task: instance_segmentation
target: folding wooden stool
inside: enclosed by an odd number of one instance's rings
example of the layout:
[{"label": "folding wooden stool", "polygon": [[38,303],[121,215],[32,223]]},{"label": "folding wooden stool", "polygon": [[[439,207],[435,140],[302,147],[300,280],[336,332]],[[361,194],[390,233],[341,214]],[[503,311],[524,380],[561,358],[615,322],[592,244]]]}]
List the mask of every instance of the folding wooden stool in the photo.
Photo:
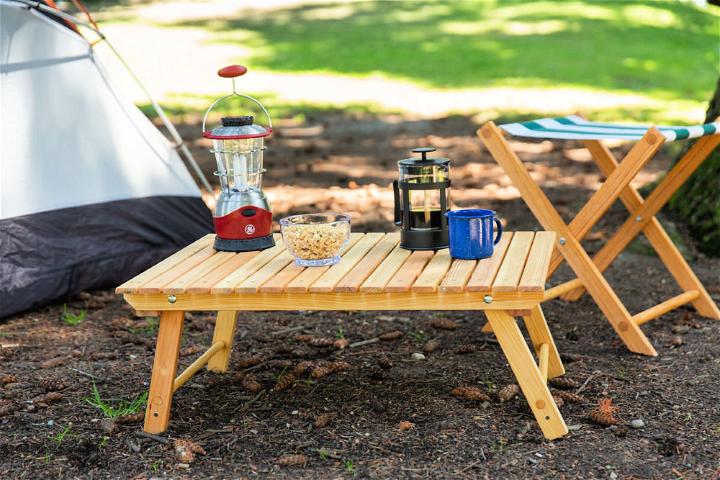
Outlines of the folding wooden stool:
[{"label": "folding wooden stool", "polygon": [[[656,357],[657,353],[639,326],[686,303],[691,303],[700,315],[720,320],[720,311],[655,216],[672,196],[720,143],[720,122],[691,127],[664,127],[632,126],[590,122],[577,115],[496,126],[492,121],[487,123],[477,132],[493,157],[502,167],[544,229],[558,232],[557,246],[548,271],[548,279],[565,259],[578,277],[549,289],[545,295],[545,301],[560,296],[567,300],[576,300],[587,290],[630,351]],[[548,139],[581,140],[607,179],[569,224],[565,223],[556,209],[531,176],[505,139],[503,133],[524,137]],[[683,293],[632,316],[604,277],[602,273],[641,231],[683,291]],[[700,137],[645,200],[630,183],[665,142]],[[579,243],[619,197],[631,215],[592,259]],[[606,139],[638,140],[621,162],[617,162],[608,148],[601,142]]]}]

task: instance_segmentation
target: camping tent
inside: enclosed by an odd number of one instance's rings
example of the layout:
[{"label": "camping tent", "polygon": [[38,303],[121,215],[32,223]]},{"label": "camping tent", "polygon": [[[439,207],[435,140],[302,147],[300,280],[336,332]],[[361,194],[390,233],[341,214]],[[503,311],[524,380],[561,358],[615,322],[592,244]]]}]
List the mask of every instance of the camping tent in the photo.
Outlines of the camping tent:
[{"label": "camping tent", "polygon": [[0,0],[0,84],[1,106],[0,175],[0,317],[62,299],[86,289],[114,286],[212,229],[211,216],[192,177],[170,143],[139,110],[116,91],[85,38],[62,22],[14,0]]}]

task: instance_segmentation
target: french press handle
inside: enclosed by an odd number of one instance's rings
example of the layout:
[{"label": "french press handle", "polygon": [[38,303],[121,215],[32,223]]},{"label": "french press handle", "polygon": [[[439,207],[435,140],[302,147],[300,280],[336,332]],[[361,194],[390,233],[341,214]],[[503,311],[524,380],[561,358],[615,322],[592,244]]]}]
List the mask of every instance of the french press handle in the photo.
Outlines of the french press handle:
[{"label": "french press handle", "polygon": [[397,226],[402,226],[402,222],[400,204],[400,199],[399,184],[398,180],[393,180],[394,202],[394,224]]}]

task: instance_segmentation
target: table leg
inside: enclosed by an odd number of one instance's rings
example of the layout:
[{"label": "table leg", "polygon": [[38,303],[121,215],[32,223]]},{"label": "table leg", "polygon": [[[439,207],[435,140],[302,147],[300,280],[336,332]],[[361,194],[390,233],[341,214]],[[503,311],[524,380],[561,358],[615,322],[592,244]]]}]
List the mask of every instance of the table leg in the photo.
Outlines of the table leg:
[{"label": "table leg", "polygon": [[545,437],[549,439],[555,439],[568,433],[568,429],[550,393],[545,380],[542,376],[523,337],[515,319],[506,312],[498,310],[486,310],[485,313],[489,321],[522,391]]},{"label": "table leg", "polygon": [[219,311],[217,315],[212,344],[223,341],[226,346],[213,355],[208,362],[207,369],[214,372],[226,372],[228,368],[234,335],[237,317],[237,311]]},{"label": "table leg", "polygon": [[155,354],[144,424],[144,431],[150,433],[161,433],[166,430],[169,422],[173,391],[173,384],[176,376],[178,359],[184,316],[184,311],[165,311],[161,313]]},{"label": "table leg", "polygon": [[532,309],[530,315],[523,318],[534,348],[539,356],[540,345],[547,344],[549,348],[548,363],[548,378],[552,378],[564,375],[565,371],[557,349],[540,305]]}]

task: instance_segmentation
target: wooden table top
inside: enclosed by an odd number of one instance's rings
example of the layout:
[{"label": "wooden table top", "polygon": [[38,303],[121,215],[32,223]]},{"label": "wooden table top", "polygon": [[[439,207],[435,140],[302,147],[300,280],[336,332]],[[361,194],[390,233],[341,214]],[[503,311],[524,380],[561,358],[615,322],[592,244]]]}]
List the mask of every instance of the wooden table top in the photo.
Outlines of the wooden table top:
[{"label": "wooden table top", "polygon": [[215,251],[213,247],[214,233],[203,237],[118,287],[115,292],[122,294],[143,295],[171,294],[218,295],[331,293],[344,294],[463,292],[528,294],[536,297],[542,294],[555,239],[555,232],[505,232],[492,257],[478,261],[451,259],[448,249],[433,251],[411,251],[399,248],[399,233],[353,233],[341,256],[340,262],[333,266],[304,268],[296,265],[277,233],[276,246],[262,251],[236,253]]}]

